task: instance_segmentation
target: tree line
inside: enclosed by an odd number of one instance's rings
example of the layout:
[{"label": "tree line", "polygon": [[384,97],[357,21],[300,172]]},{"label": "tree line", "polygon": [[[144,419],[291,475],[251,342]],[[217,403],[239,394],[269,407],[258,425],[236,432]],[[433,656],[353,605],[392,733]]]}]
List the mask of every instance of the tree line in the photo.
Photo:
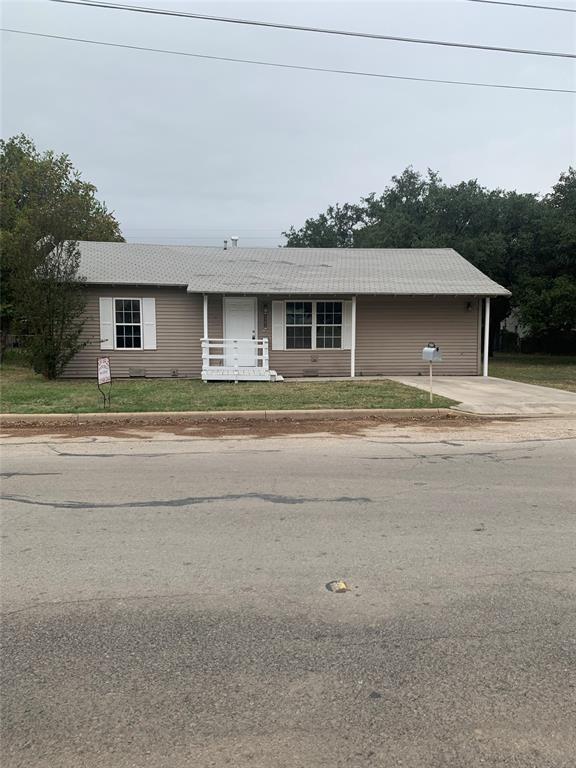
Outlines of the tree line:
[{"label": "tree line", "polygon": [[500,299],[494,302],[493,329],[514,309],[532,345],[544,351],[576,351],[576,169],[571,167],[561,175],[549,194],[543,196],[499,189],[490,190],[473,180],[447,185],[434,170],[421,174],[409,167],[391,181],[380,195],[371,193],[356,203],[335,204],[317,216],[308,218],[301,228],[292,227],[284,233],[289,247],[406,248],[453,248],[494,280],[512,291],[512,300]]}]

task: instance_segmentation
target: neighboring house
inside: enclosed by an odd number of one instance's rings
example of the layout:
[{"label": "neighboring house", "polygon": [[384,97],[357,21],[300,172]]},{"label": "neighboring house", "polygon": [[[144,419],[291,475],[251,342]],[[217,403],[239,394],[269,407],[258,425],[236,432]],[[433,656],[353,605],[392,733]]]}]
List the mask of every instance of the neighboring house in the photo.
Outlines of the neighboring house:
[{"label": "neighboring house", "polygon": [[502,322],[501,320],[500,330],[513,334],[517,337],[518,341],[530,335],[530,328],[522,324],[519,317],[518,309],[514,308]]},{"label": "neighboring house", "polygon": [[432,340],[440,346],[444,360],[435,367],[439,374],[473,375],[482,373],[482,317],[489,308],[490,297],[508,295],[508,291],[491,280],[452,249],[317,249],[166,246],[100,242],[80,242],[81,261],[80,274],[86,278],[89,294],[84,331],[88,343],[67,366],[67,377],[94,377],[97,356],[109,355],[114,376],[183,377],[237,380],[283,377],[405,375],[425,373],[427,369],[421,358],[422,347]]}]

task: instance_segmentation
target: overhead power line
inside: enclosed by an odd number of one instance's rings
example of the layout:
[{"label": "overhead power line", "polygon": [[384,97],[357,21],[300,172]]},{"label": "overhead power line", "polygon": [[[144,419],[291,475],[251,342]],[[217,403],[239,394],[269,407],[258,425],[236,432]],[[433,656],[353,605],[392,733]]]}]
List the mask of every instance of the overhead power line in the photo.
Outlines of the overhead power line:
[{"label": "overhead power line", "polygon": [[515,90],[575,94],[576,90],[505,84],[430,78],[379,73],[363,71],[319,67],[231,57],[226,57],[133,45],[56,35],[4,28],[0,28],[0,31],[27,36],[60,40],[114,48],[157,53],[206,60],[245,64],[284,69],[376,78],[392,80],[479,87]]},{"label": "overhead power line", "polygon": [[465,0],[471,2],[480,3],[488,5],[497,5],[530,9],[543,10],[561,12],[576,13],[576,8],[572,9],[564,7],[555,7],[546,5],[542,5],[518,2],[507,2],[504,0]]},{"label": "overhead power line", "polygon": [[528,49],[522,49],[438,40],[404,37],[362,32],[340,30],[244,19],[218,16],[180,11],[175,11],[112,3],[96,2],[89,0],[50,0],[53,2],[91,7],[110,10],[118,10],[164,16],[194,19],[208,21],[314,33],[409,43],[507,53],[576,59],[576,53],[568,53]]}]

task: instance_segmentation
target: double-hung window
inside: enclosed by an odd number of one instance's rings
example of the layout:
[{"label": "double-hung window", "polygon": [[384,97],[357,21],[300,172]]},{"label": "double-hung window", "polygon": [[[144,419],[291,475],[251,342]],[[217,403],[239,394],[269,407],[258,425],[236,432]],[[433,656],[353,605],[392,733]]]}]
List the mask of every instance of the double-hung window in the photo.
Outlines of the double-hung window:
[{"label": "double-hung window", "polygon": [[142,324],[141,299],[114,299],[115,327],[115,347],[118,349],[142,349]]},{"label": "double-hung window", "polygon": [[286,349],[312,349],[313,327],[313,302],[309,301],[288,301],[286,304]]},{"label": "double-hung window", "polygon": [[286,349],[342,349],[343,301],[287,301],[285,305],[285,329]]},{"label": "double-hung window", "polygon": [[316,304],[316,349],[341,348],[342,344],[342,301],[318,301]]},{"label": "double-hung window", "polygon": [[100,350],[157,350],[156,333],[156,297],[130,298],[120,298],[99,296]]}]

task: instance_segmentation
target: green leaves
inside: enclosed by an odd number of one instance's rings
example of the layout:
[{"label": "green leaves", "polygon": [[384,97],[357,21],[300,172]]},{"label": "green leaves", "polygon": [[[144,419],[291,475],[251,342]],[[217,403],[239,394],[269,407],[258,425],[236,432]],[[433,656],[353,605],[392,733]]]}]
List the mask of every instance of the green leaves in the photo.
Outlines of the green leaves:
[{"label": "green leaves", "polygon": [[337,204],[328,208],[325,214],[321,214],[315,219],[307,219],[304,226],[298,231],[292,227],[282,234],[287,238],[289,247],[355,247],[355,234],[358,227],[363,221],[363,212],[360,206],[348,204],[341,205]]},{"label": "green leaves", "polygon": [[540,336],[556,332],[560,333],[573,331],[576,327],[576,278],[566,275],[553,278],[542,277],[538,278],[527,278],[518,284],[516,290],[516,300],[520,322],[531,331],[534,336]]},{"label": "green leaves", "polygon": [[85,306],[84,283],[78,276],[80,255],[75,241],[55,242],[46,237],[46,242],[41,246],[46,252],[39,262],[31,279],[26,280],[21,289],[23,304],[21,318],[30,336],[29,353],[34,370],[51,380],[62,374],[67,363],[87,343],[80,340],[84,321],[82,316]]},{"label": "green leaves", "polygon": [[0,143],[0,201],[2,216],[0,233],[2,293],[1,317],[2,323],[2,347],[8,331],[16,329],[32,339],[33,357],[38,368],[47,376],[57,375],[63,368],[62,360],[74,349],[76,321],[84,306],[76,298],[78,294],[77,277],[78,259],[75,241],[83,240],[123,241],[117,220],[96,197],[96,186],[82,180],[67,154],[58,155],[49,151],[40,154],[29,137],[20,135]]}]

